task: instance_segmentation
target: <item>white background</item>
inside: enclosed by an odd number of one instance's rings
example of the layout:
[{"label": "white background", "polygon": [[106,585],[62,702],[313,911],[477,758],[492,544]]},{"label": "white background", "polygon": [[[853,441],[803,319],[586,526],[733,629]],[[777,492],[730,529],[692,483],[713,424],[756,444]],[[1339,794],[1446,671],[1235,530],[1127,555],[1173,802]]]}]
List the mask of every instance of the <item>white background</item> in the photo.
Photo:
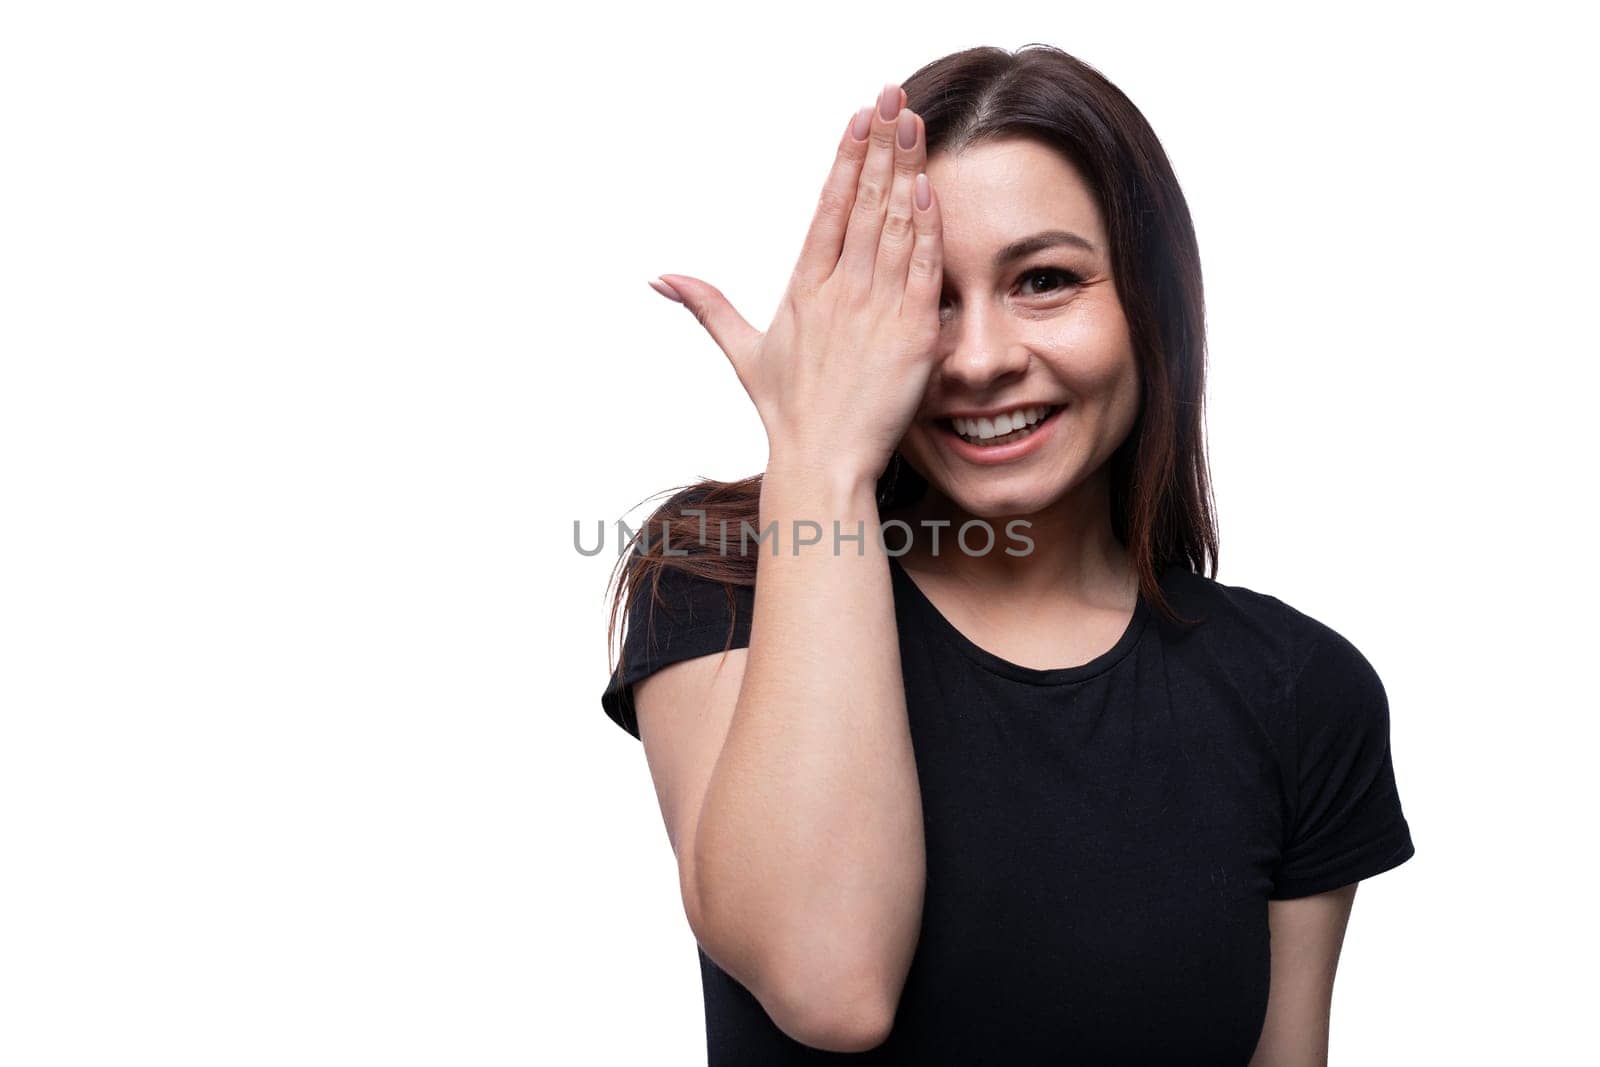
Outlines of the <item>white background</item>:
[{"label": "white background", "polygon": [[1222,529],[1221,580],[1273,593],[1340,630],[1375,663],[1392,700],[1394,760],[1418,855],[1359,891],[1338,978],[1331,1045],[1335,1064],[1574,1062],[1594,996],[1592,428],[1596,219],[1589,44],[1557,5],[1517,4],[1493,16],[1439,8],[1039,5],[737,7],[319,2],[260,4],[9,4],[0,18],[0,568],[0,1060],[10,1065],[703,1063],[700,975],[641,747],[603,716],[605,584],[615,555],[578,556],[571,523],[628,516],[645,495],[699,478],[754,474],[765,456],[759,423],[722,356],[690,316],[645,286],[664,271],[717,283],[758,328],[769,323],[844,122],[884,84],[961,47],[1051,42],[1095,65],[1129,94],[1164,140],[1197,221],[1210,314],[1209,434]]}]

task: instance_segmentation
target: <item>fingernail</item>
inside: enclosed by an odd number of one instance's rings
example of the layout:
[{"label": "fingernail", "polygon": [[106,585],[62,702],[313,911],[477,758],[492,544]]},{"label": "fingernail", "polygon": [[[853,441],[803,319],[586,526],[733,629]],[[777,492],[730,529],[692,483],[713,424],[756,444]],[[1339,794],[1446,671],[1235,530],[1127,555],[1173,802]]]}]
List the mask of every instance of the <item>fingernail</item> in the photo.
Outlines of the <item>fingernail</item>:
[{"label": "fingernail", "polygon": [[879,105],[880,116],[886,121],[893,119],[900,109],[900,87],[893,83],[887,83],[880,96]]},{"label": "fingernail", "polygon": [[853,138],[858,141],[866,140],[870,131],[872,107],[868,105],[859,109],[852,122],[850,131]]},{"label": "fingernail", "polygon": [[919,173],[916,179],[914,190],[915,194],[915,202],[918,209],[927,210],[931,205],[931,194],[928,180],[925,173]]},{"label": "fingernail", "polygon": [[915,145],[917,133],[916,119],[913,113],[909,111],[901,111],[898,126],[898,141],[900,148],[909,149]]},{"label": "fingernail", "polygon": [[670,300],[683,304],[682,298],[672,286],[659,278],[649,280],[648,284],[663,296]]}]

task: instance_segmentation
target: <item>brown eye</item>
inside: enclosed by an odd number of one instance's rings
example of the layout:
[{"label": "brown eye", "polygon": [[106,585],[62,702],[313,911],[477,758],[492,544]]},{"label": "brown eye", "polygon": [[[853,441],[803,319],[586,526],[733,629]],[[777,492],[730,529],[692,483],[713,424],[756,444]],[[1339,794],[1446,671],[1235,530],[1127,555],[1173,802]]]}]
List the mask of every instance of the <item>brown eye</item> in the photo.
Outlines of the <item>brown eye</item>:
[{"label": "brown eye", "polygon": [[[1072,272],[1059,268],[1041,268],[1026,272],[1023,276],[1023,289],[1026,295],[1046,295],[1064,286],[1075,285],[1081,283],[1081,278]],[[1047,284],[1044,288],[1037,287],[1036,279],[1057,279],[1061,284],[1053,286]]]}]

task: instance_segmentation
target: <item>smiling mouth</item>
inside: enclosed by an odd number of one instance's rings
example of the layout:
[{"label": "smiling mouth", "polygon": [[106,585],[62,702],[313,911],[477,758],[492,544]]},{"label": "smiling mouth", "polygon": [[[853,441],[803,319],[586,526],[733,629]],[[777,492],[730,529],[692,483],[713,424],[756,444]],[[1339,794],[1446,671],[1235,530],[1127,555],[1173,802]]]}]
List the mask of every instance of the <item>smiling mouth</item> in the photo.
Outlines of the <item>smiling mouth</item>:
[{"label": "smiling mouth", "polygon": [[945,418],[937,421],[949,432],[978,447],[993,447],[1018,441],[1030,435],[1062,409],[1060,405],[1043,405],[1023,408],[991,418]]}]

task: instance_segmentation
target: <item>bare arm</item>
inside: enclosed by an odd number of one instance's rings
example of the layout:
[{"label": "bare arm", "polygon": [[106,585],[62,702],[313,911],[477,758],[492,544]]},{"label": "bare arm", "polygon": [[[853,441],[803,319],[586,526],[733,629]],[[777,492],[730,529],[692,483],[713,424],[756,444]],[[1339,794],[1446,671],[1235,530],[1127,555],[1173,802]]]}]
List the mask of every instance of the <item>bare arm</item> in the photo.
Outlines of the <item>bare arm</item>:
[{"label": "bare arm", "polygon": [[[640,732],[678,864],[682,897],[691,928],[708,955],[751,990],[780,1028],[804,1044],[836,1051],[858,1051],[880,1043],[890,1026],[919,930],[925,873],[920,799],[906,716],[887,560],[873,540],[859,557],[850,541],[833,557],[831,526],[822,544],[760,559],[749,647],[669,666],[639,684],[634,697]],[[813,518],[836,511],[847,534],[855,530],[855,511],[872,531],[876,512],[870,491],[837,494],[804,473],[770,471],[764,481],[761,522],[791,529],[786,513]]]},{"label": "bare arm", "polygon": [[1269,1000],[1263,1031],[1249,1067],[1324,1067],[1328,1062],[1331,1003],[1335,974],[1346,928],[1358,882],[1334,890],[1298,899],[1269,901],[1269,924],[1271,936],[1271,976]]},{"label": "bare arm", "polygon": [[[796,517],[821,522],[828,531],[821,544],[760,559],[749,655],[741,694],[702,806],[692,854],[700,922],[708,952],[736,976],[749,977],[776,1022],[789,1021],[826,1045],[871,1047],[888,1031],[917,940],[924,885],[924,846],[920,795],[907,721],[888,562],[875,540],[877,517],[871,486],[830,485],[807,471],[769,468],[762,494],[762,525],[776,519],[785,531]],[[868,531],[861,556],[849,541],[835,557],[830,526],[835,517],[845,532]]]},{"label": "bare arm", "polygon": [[[920,794],[907,720],[888,560],[879,544],[875,482],[922,400],[936,355],[943,260],[937,202],[921,173],[926,160],[922,119],[903,109],[905,93],[891,85],[870,118],[864,141],[845,133],[785,299],[768,333],[753,331],[713,286],[681,275],[661,276],[722,347],[762,417],[770,449],[760,503],[760,528],[776,522],[779,552],[760,548],[749,649],[739,656],[709,656],[661,670],[634,693],[639,722],[678,858],[686,912],[703,950],[756,996],[778,1027],[805,1044],[834,1051],[858,1051],[880,1043],[890,1029],[920,929],[925,870]],[[818,524],[821,542],[800,547],[795,522]],[[849,540],[835,552],[834,522]]]}]

